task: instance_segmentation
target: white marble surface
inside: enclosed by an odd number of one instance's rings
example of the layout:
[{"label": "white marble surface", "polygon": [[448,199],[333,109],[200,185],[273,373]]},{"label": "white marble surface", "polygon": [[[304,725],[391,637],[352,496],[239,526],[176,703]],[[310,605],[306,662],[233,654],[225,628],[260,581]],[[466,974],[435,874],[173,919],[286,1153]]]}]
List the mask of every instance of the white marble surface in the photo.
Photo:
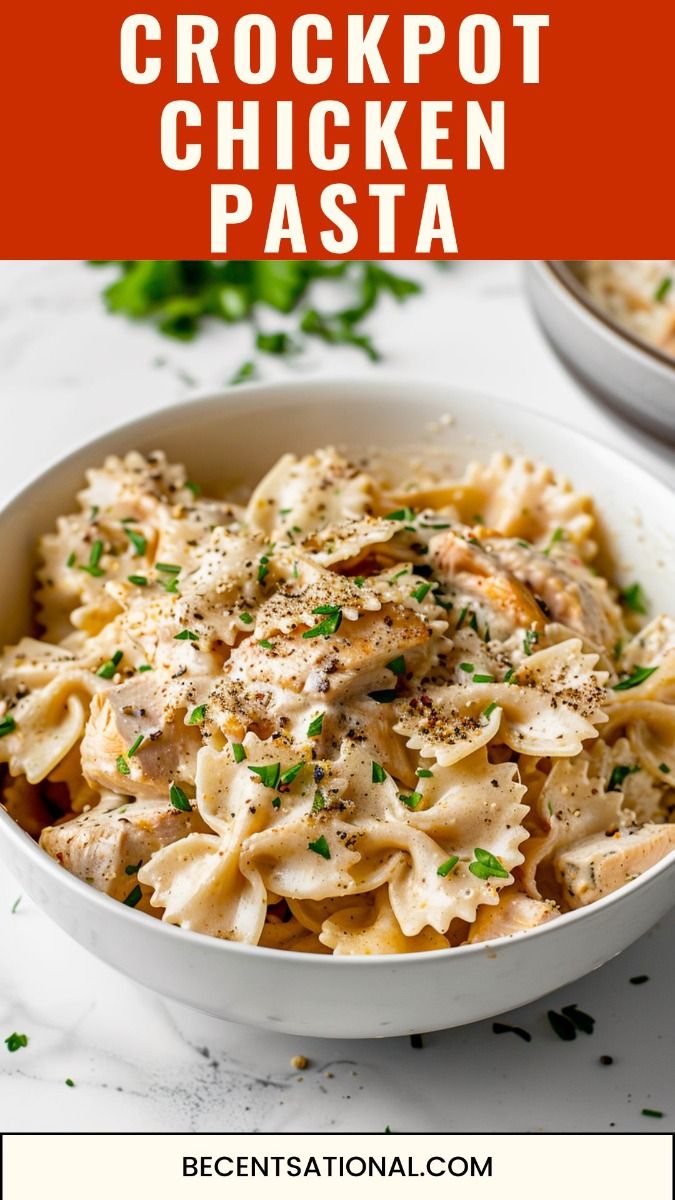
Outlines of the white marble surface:
[{"label": "white marble surface", "polygon": [[[503,1018],[532,1032],[529,1045],[513,1035],[494,1036],[490,1022],[426,1037],[423,1050],[412,1049],[406,1039],[365,1042],[330,1042],[266,1034],[217,1022],[161,1000],[100,964],[68,939],[25,896],[11,912],[19,891],[11,877],[0,878],[0,1129],[13,1130],[357,1130],[596,1130],[663,1131],[675,1129],[675,1023],[673,1019],[675,914],[608,966],[546,1000]],[[97,296],[106,274],[75,263],[0,263],[0,402],[3,442],[0,500],[45,465],[88,437],[134,415],[222,385],[250,351],[245,330],[213,329],[190,346],[167,342],[149,329],[104,314]],[[673,484],[674,455],[587,397],[556,362],[526,309],[516,263],[460,263],[444,274],[421,264],[409,269],[427,284],[424,296],[400,308],[387,303],[371,323],[390,372],[471,386],[549,412],[640,459]],[[549,1029],[545,1009],[575,1001],[597,1019],[595,1034],[564,1044]],[[314,349],[295,371],[347,376],[370,370],[355,352]],[[1,1041],[14,1030],[29,1035],[29,1047],[9,1055]],[[301,1074],[290,1067],[290,1059],[302,1052],[311,1062]],[[269,361],[266,377],[288,376],[288,367]],[[662,1121],[641,1116],[643,1106],[664,1111]],[[628,979],[644,973],[650,981],[635,987]],[[615,1059],[609,1067],[598,1063],[604,1053]]]}]

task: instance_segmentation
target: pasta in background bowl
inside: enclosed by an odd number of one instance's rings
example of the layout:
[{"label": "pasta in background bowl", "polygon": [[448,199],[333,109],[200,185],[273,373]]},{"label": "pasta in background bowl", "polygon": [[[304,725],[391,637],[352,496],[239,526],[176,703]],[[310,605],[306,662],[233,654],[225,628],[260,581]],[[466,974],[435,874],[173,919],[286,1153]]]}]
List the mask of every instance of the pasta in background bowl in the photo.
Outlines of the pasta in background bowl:
[{"label": "pasta in background bowl", "polygon": [[[21,599],[2,632],[9,644],[0,663],[5,781],[0,850],[32,895],[93,952],[159,990],[219,1016],[298,1032],[366,1036],[458,1024],[522,1003],[601,963],[648,927],[671,903],[675,825],[670,824],[675,636],[666,616],[672,497],[660,484],[589,440],[503,403],[431,387],[352,384],[262,388],[177,407],[99,440],[33,484],[0,524],[0,546],[13,556],[55,519],[57,529],[43,537],[38,572],[39,637],[25,638],[31,565],[26,556]],[[645,606],[640,577],[655,615],[637,615]]]}]

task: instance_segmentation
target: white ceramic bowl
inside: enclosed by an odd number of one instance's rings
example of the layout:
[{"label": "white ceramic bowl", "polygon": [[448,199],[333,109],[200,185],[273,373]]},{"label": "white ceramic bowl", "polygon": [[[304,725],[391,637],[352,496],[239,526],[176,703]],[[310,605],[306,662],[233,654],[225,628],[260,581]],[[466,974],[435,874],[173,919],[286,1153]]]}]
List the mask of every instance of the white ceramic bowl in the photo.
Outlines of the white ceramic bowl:
[{"label": "white ceramic bowl", "polygon": [[[386,1036],[447,1027],[481,1019],[530,1001],[600,966],[647,930],[675,900],[675,853],[607,899],[524,935],[454,950],[395,957],[335,958],[246,947],[173,928],[98,893],[61,869],[0,809],[0,857],[34,901],[67,932],[97,956],[164,995],[223,1018],[282,1031],[328,1037]],[[667,608],[672,592],[672,539],[666,531],[675,529],[675,498],[663,485],[636,466],[580,434],[505,402],[440,386],[320,381],[294,385],[244,388],[219,397],[183,404],[134,422],[87,445],[28,485],[0,514],[0,561],[13,567],[0,573],[0,641],[14,640],[25,630],[29,619],[32,560],[36,536],[71,507],[85,468],[112,452],[163,448],[170,457],[188,463],[190,476],[215,489],[226,481],[256,480],[285,449],[303,452],[327,442],[404,447],[425,444],[449,450],[458,466],[502,448],[546,459],[596,496],[629,580],[637,573],[657,607]]]},{"label": "white ceramic bowl", "polygon": [[545,332],[565,363],[604,399],[651,431],[664,435],[670,441],[675,440],[675,359],[631,333],[599,307],[572,270],[569,261],[529,261],[525,265],[526,287],[535,312]]}]

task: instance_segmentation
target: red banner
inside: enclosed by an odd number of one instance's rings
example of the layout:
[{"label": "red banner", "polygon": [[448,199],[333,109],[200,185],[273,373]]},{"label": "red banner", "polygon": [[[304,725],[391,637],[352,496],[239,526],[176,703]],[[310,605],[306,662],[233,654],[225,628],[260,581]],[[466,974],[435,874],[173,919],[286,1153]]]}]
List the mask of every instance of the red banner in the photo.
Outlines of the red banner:
[{"label": "red banner", "polygon": [[672,50],[675,41],[675,6],[662,0],[649,0],[634,10],[589,0],[498,1],[482,13],[466,2],[338,3],[271,2],[186,5],[153,0],[139,17],[131,0],[6,6],[2,26],[5,177],[0,252],[7,257],[165,258],[262,257],[655,257],[663,254],[673,238],[670,154],[673,103]]}]

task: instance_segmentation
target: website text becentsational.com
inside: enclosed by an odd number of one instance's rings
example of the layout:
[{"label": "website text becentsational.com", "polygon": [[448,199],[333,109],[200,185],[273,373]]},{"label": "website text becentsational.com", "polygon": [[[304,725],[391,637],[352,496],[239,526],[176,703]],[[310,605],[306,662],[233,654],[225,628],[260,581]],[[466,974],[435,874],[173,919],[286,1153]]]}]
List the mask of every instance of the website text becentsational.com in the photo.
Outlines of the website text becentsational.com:
[{"label": "website text becentsational.com", "polygon": [[482,1159],[463,1155],[421,1157],[389,1155],[357,1155],[290,1155],[182,1156],[182,1177],[263,1178],[303,1178],[313,1176],[319,1178],[419,1178],[427,1176],[439,1178],[456,1177],[492,1177],[493,1161],[490,1155]]}]

